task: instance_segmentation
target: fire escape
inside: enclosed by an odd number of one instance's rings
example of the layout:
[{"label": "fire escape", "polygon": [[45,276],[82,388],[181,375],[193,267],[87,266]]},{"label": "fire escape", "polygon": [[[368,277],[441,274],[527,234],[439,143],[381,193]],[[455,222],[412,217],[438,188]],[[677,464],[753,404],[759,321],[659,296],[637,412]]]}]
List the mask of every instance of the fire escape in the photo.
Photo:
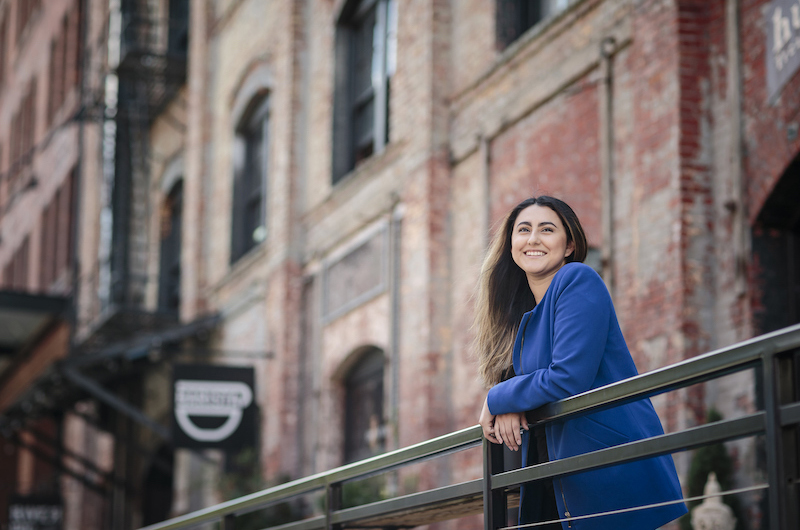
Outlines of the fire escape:
[{"label": "fire escape", "polygon": [[185,82],[188,35],[188,0],[170,1],[168,19],[159,18],[152,13],[152,2],[137,0],[122,1],[122,18],[120,45],[120,60],[117,69],[118,87],[118,104],[116,120],[116,145],[115,178],[112,197],[113,225],[109,304],[128,310],[139,309],[143,306],[147,277],[148,250],[147,227],[152,206],[148,201],[149,171],[149,132],[153,119],[160,114]]},{"label": "fire escape", "polygon": [[62,374],[78,395],[92,398],[100,406],[96,419],[101,428],[114,435],[114,472],[109,478],[110,528],[124,530],[130,527],[133,513],[141,513],[145,521],[166,517],[171,497],[172,446],[168,427],[146,415],[147,380],[168,352],[180,350],[175,345],[207,338],[217,319],[212,315],[189,323],[179,322],[177,309],[147,306],[148,271],[151,258],[150,226],[159,211],[151,199],[150,150],[150,128],[175,98],[186,80],[189,25],[189,0],[120,0],[119,5],[119,60],[112,74],[117,80],[116,108],[113,113],[106,112],[106,119],[113,118],[113,170],[106,174],[105,218],[99,220],[107,232],[105,251],[102,244],[92,291],[98,294],[95,305],[88,313],[89,331],[81,336],[70,359],[62,368]]},{"label": "fire escape", "polygon": [[98,294],[94,307],[87,311],[90,333],[81,337],[80,353],[95,352],[151,335],[155,337],[179,325],[177,307],[146,307],[146,291],[152,278],[148,278],[148,265],[151,260],[149,234],[153,216],[158,213],[158,205],[151,202],[150,147],[150,129],[154,121],[175,98],[186,79],[189,26],[189,0],[120,0],[119,59],[114,72],[117,82],[116,108],[113,115],[115,133],[113,137],[114,151],[112,176],[107,178],[106,214],[99,221],[108,233],[105,251],[102,243],[97,272],[92,275],[92,290]]}]

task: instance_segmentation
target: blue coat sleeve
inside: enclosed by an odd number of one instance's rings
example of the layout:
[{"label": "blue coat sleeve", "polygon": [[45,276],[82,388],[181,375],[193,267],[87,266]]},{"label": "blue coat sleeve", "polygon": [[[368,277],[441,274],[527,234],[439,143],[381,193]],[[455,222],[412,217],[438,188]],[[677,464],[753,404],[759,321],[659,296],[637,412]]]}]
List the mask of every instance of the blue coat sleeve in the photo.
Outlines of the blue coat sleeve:
[{"label": "blue coat sleeve", "polygon": [[536,355],[541,359],[545,353],[539,348],[551,348],[552,356],[548,366],[526,374],[516,376],[493,387],[488,393],[488,406],[492,415],[532,410],[544,405],[591,389],[602,360],[608,338],[612,307],[610,296],[602,280],[592,271],[583,271],[579,269],[558,280],[557,292],[552,293],[555,297],[550,307],[552,323],[552,342],[543,337],[533,343],[526,342],[521,353],[523,368],[525,355]]}]

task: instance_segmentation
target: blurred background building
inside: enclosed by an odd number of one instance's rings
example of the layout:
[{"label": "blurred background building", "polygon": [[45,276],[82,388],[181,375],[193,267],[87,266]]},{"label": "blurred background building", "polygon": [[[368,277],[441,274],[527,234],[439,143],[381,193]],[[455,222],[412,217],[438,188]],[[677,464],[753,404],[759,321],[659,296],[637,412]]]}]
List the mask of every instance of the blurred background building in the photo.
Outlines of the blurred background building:
[{"label": "blurred background building", "polygon": [[[484,396],[470,348],[473,291],[490,234],[505,212],[525,197],[546,194],[563,198],[577,211],[590,241],[589,263],[605,278],[640,373],[800,322],[800,74],[800,2],[782,0],[0,0],[0,528],[7,528],[9,503],[40,502],[61,508],[64,529],[130,529],[220,501],[236,491],[222,479],[254,471],[253,487],[296,478],[475,424]],[[257,415],[250,452],[179,447],[174,436],[172,370],[176,363],[252,367]],[[710,408],[729,418],[759,406],[752,380],[747,374],[654,398],[667,431],[703,423]],[[480,460],[465,455],[406,476],[398,488],[428,487],[481,474]],[[756,475],[758,444],[746,439],[729,445],[744,485]],[[749,507],[748,528],[759,529],[757,504]],[[687,474],[689,455],[676,456],[680,472]]]}]

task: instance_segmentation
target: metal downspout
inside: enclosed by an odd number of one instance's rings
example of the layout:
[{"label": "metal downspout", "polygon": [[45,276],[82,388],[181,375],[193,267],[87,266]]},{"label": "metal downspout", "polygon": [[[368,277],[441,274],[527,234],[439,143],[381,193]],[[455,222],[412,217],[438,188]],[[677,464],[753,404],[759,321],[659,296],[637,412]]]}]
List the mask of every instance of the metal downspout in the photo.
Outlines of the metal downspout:
[{"label": "metal downspout", "polygon": [[613,114],[613,58],[618,49],[616,41],[613,37],[607,37],[600,42],[600,64],[602,80],[600,98],[600,152],[601,174],[601,215],[602,235],[601,258],[602,276],[612,297],[614,292],[613,254],[614,190],[613,184],[614,170],[614,137]]},{"label": "metal downspout", "polygon": [[728,170],[731,178],[731,195],[724,205],[732,217],[734,256],[736,261],[735,276],[735,286],[737,297],[744,297],[747,293],[747,267],[750,244],[747,227],[748,222],[745,204],[742,151],[743,147],[742,90],[739,20],[739,0],[726,0],[726,43],[728,60],[727,77],[729,108],[731,119],[729,146],[730,153]]}]

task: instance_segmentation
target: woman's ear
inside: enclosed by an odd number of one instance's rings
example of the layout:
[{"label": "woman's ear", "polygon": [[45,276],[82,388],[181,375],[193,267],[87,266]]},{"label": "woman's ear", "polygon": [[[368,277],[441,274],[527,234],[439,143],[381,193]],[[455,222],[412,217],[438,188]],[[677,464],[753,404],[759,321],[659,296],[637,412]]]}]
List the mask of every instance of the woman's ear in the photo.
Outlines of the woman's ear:
[{"label": "woman's ear", "polygon": [[565,259],[574,253],[575,248],[575,244],[572,241],[567,244],[567,246],[565,254]]}]

